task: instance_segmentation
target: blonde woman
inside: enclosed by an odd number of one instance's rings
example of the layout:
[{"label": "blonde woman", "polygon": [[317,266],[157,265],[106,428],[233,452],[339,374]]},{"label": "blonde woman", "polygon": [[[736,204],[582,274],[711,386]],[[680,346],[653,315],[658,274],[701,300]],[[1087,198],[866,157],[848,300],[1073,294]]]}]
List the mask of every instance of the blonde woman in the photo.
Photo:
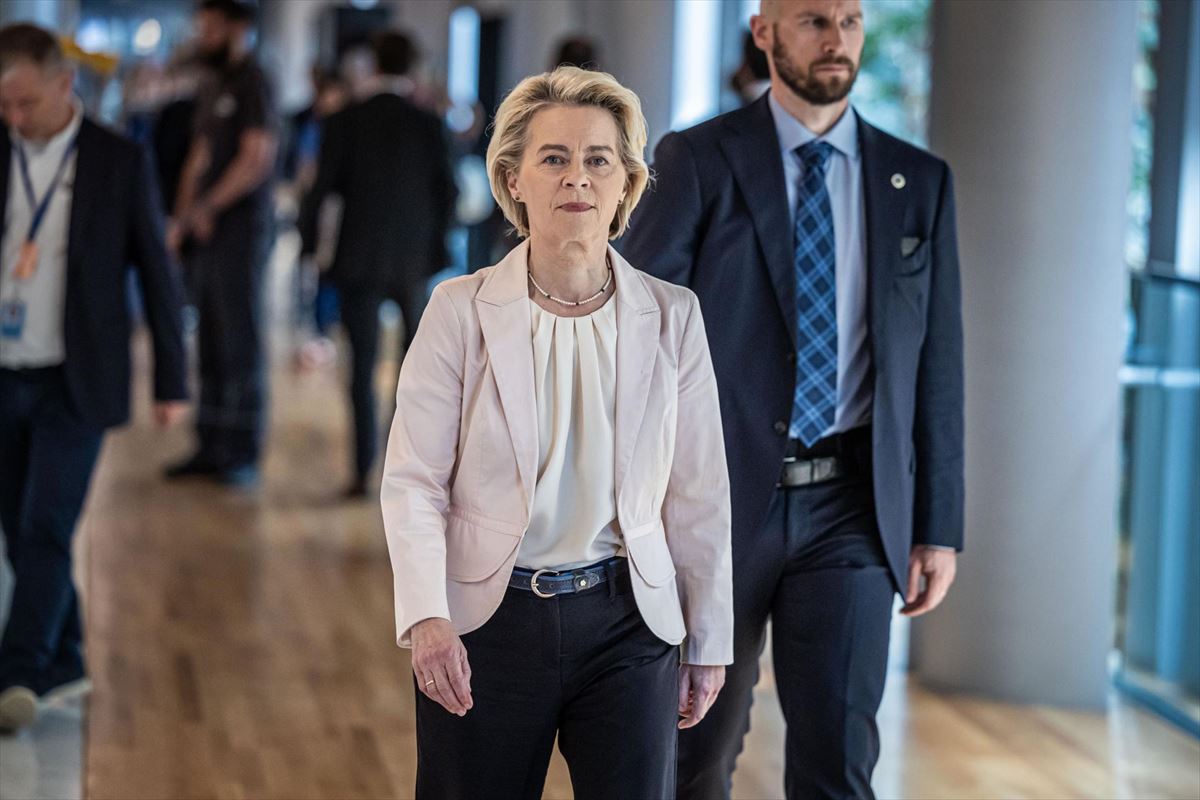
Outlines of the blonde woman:
[{"label": "blonde woman", "polygon": [[673,797],[677,729],[699,724],[718,693],[732,655],[730,500],[716,386],[697,300],[690,291],[647,276],[623,260],[607,241],[620,236],[647,183],[646,126],[637,96],[606,74],[562,67],[521,82],[499,107],[487,160],[494,196],[524,241],[496,265],[442,284],[434,292],[401,372],[382,486],[383,512],[394,575],[398,644],[410,648],[417,692],[418,798],[540,798],[555,738],[569,765],[576,798]]}]

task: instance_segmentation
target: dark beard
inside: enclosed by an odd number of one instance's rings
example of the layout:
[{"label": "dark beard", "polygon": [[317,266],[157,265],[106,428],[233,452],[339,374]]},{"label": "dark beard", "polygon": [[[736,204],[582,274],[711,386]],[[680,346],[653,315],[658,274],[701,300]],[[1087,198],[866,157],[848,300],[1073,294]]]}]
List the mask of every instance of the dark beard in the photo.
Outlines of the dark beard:
[{"label": "dark beard", "polygon": [[230,62],[230,56],[231,50],[230,45],[227,43],[213,50],[204,52],[198,54],[198,60],[205,66],[217,72],[223,72],[228,66]]},{"label": "dark beard", "polygon": [[[811,64],[809,72],[805,73],[791,59],[776,31],[775,43],[771,53],[777,73],[783,82],[797,95],[813,105],[827,105],[839,102],[847,97],[853,87],[857,74],[857,67],[850,59],[843,57],[822,59]],[[844,81],[840,78],[834,78],[828,84],[823,82],[814,76],[812,70],[818,67],[834,64],[846,65],[850,71],[849,78]]]}]

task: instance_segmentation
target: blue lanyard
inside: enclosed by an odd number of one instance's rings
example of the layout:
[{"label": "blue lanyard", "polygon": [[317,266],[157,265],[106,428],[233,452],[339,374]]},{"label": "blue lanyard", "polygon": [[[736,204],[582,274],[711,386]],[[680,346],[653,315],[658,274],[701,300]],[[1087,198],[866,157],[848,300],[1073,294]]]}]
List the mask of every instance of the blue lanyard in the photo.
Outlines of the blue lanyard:
[{"label": "blue lanyard", "polygon": [[26,237],[26,242],[33,242],[47,212],[53,196],[59,185],[65,172],[66,166],[78,145],[79,131],[72,138],[65,151],[52,180],[42,200],[38,203],[29,170],[28,161],[22,146],[17,142],[13,142],[17,153],[25,192],[30,206],[33,210],[31,225]]}]

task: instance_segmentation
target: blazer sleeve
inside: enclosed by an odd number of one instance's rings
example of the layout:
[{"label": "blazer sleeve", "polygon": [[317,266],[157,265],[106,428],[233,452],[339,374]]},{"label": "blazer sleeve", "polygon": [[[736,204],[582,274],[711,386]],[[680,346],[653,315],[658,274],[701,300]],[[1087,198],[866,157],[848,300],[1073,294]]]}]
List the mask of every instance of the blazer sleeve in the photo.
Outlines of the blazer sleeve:
[{"label": "blazer sleeve", "polygon": [[676,581],[687,631],[683,647],[683,662],[700,665],[725,665],[733,662],[733,614],[731,549],[731,500],[717,387],[698,299],[688,290],[690,306],[678,357],[678,404],[675,448],[662,511],[667,542],[677,574]]},{"label": "blazer sleeve", "polygon": [[914,544],[938,545],[962,549],[964,534],[964,387],[960,276],[957,243],[952,176],[947,166],[943,176],[938,210],[932,235],[932,251],[927,330],[918,365],[914,435],[916,469],[915,495]]},{"label": "blazer sleeve", "polygon": [[302,199],[296,226],[301,236],[302,252],[307,255],[315,252],[317,246],[319,213],[322,203],[327,195],[339,193],[343,180],[345,153],[345,118],[343,112],[328,117],[323,123],[317,165],[317,172],[312,186]]},{"label": "blazer sleeve", "polygon": [[129,260],[137,270],[144,297],[145,312],[152,338],[154,355],[154,396],[158,401],[187,400],[187,363],[182,321],[183,289],[179,271],[165,245],[164,219],[159,190],[147,154],[138,146],[133,155],[134,167],[129,238],[130,245]]},{"label": "blazer sleeve", "polygon": [[446,549],[445,534],[451,476],[455,467],[461,415],[465,349],[463,332],[456,310],[447,292],[440,285],[433,293],[402,366],[398,381],[396,411],[391,427],[383,469],[381,500],[386,538],[393,572],[398,645],[411,647],[408,631],[416,623],[429,618],[450,619],[446,590]]},{"label": "blazer sleeve", "polygon": [[619,247],[623,255],[640,269],[656,277],[683,286],[691,286],[693,266],[701,234],[703,208],[698,168],[690,146],[684,136],[678,133],[669,133],[661,141],[655,151],[654,182],[637,207]]}]

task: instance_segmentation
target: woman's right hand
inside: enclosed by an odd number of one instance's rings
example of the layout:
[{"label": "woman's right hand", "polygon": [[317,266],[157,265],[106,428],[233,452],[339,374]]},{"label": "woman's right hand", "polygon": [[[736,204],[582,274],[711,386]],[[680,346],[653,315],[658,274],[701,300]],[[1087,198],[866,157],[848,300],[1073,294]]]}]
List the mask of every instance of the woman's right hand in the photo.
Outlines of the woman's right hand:
[{"label": "woman's right hand", "polygon": [[452,713],[462,717],[473,707],[470,686],[471,673],[465,647],[447,619],[440,618],[429,618],[413,625],[410,632],[412,647],[412,665],[420,691]]}]

